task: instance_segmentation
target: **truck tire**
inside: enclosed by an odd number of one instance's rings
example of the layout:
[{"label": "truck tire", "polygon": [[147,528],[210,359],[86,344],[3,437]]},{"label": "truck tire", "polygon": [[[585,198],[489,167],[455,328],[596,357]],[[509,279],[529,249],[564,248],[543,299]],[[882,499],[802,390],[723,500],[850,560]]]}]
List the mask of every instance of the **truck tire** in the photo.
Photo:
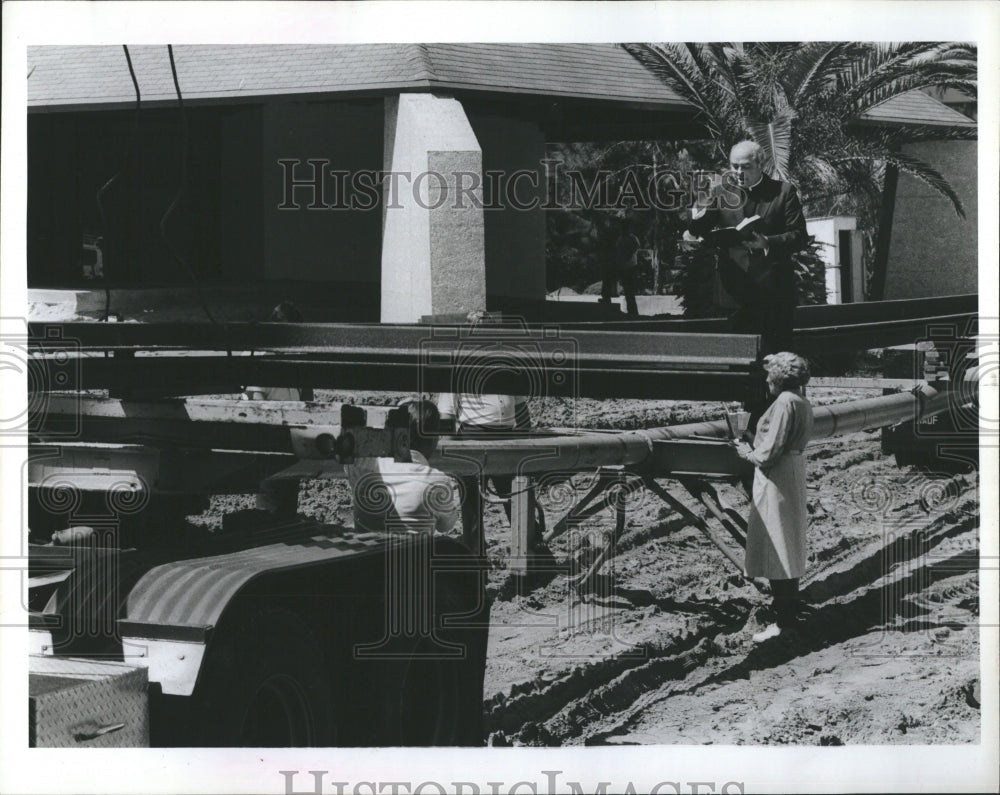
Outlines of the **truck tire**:
[{"label": "truck tire", "polygon": [[[384,660],[379,667],[374,693],[379,694],[382,730],[378,745],[402,746],[482,746],[483,677],[486,649],[486,632],[473,626],[446,626],[441,617],[469,610],[469,602],[445,587],[437,593],[434,637],[408,641],[399,639],[391,650],[394,659]],[[488,610],[476,616],[473,623],[487,620]]]},{"label": "truck tire", "polygon": [[383,680],[386,720],[390,733],[387,739],[389,746],[448,746],[469,745],[469,739],[463,725],[463,707],[468,698],[467,685],[464,681],[462,661],[420,656],[428,652],[429,644],[420,644],[411,657],[396,668],[397,675]]},{"label": "truck tire", "polygon": [[234,620],[228,621],[212,641],[194,694],[191,713],[198,719],[192,728],[200,746],[245,747],[313,747],[334,745],[337,733],[331,683],[332,672],[316,639],[304,621],[291,611],[267,607],[243,612]]}]

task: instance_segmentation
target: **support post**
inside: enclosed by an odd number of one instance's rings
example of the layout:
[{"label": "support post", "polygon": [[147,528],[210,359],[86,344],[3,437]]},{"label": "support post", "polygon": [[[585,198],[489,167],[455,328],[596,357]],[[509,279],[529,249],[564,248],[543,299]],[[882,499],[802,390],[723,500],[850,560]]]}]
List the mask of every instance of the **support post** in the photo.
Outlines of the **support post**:
[{"label": "support post", "polygon": [[867,301],[878,301],[883,300],[887,278],[888,260],[890,247],[898,180],[898,167],[888,162],[886,166],[878,222],[878,234],[873,260],[873,271]]},{"label": "support post", "polygon": [[460,481],[463,493],[462,506],[463,543],[478,557],[485,557],[485,548],[483,528],[483,510],[480,486],[481,480],[480,476],[462,477]]},{"label": "support post", "polygon": [[626,515],[625,511],[626,503],[625,499],[627,491],[627,486],[628,480],[626,475],[623,471],[619,471],[616,478],[615,483],[617,487],[614,492],[613,499],[616,521],[614,534],[612,543],[616,546],[624,531]]},{"label": "support post", "polygon": [[[615,487],[609,501],[615,512],[615,528],[607,543],[587,570],[570,580],[578,594],[594,588],[598,572],[606,561],[614,558],[617,553],[617,545],[624,532],[626,516],[626,498],[631,480],[624,470],[610,471],[602,468],[599,485],[603,487]],[[599,503],[601,508],[610,503],[606,498]]]},{"label": "support post", "polygon": [[546,543],[556,536],[567,530],[570,525],[577,523],[600,511],[605,507],[603,501],[591,506],[591,503],[597,496],[607,488],[609,482],[607,473],[604,468],[599,468],[597,474],[597,481],[579,501],[570,508],[569,512],[545,533],[544,538]]},{"label": "support post", "polygon": [[535,531],[535,517],[533,500],[531,498],[529,476],[517,475],[512,478],[511,501],[511,541],[509,567],[512,574],[523,575],[527,573],[529,565],[529,556]]}]

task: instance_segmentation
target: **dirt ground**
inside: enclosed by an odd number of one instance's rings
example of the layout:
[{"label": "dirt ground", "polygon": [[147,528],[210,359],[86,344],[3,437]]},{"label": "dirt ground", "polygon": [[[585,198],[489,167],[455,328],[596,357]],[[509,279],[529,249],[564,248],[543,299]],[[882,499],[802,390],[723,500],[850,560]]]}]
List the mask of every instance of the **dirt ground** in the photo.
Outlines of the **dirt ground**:
[{"label": "dirt ground", "polygon": [[[975,743],[979,741],[978,551],[979,509],[976,477],[897,468],[893,459],[882,454],[878,432],[853,434],[812,444],[808,450],[810,533],[809,567],[802,582],[806,611],[796,636],[755,645],[749,637],[767,621],[767,597],[751,586],[705,537],[645,489],[630,497],[618,556],[604,566],[606,597],[580,597],[560,575],[542,588],[505,598],[503,567],[495,568],[499,597],[494,604],[486,687],[487,724],[493,744],[788,744]],[[581,426],[628,427],[712,418],[720,405],[578,401]],[[574,534],[556,536],[551,547],[557,561],[572,557],[583,536],[600,537],[614,525],[610,509]],[[504,514],[492,505],[489,524],[490,554],[502,560],[509,542]],[[540,495],[551,524],[568,509],[566,487],[555,486]],[[747,496],[737,484],[716,484],[724,503],[745,515]],[[843,399],[842,391],[811,394],[817,405]],[[573,478],[577,495],[588,487],[589,474]],[[659,484],[680,498],[685,492],[665,479]],[[691,497],[686,504],[701,514]]]},{"label": "dirt ground", "polygon": [[[618,555],[603,565],[597,594],[578,594],[567,580],[605,541],[615,522],[610,508],[551,540],[552,570],[536,572],[526,583],[508,572],[510,529],[500,503],[488,502],[485,514],[493,607],[485,688],[485,723],[490,745],[542,746],[620,744],[956,744],[980,742],[978,596],[979,503],[977,475],[938,473],[898,466],[881,452],[879,432],[852,434],[816,442],[808,448],[810,547],[801,626],[793,635],[754,645],[750,636],[768,622],[769,597],[744,580],[730,562],[697,530],[644,488],[630,495]],[[634,428],[719,418],[722,404],[634,401],[550,400],[532,405],[535,423],[546,427]],[[305,481],[300,498],[300,510],[325,521],[349,521],[351,499],[342,481]],[[539,496],[551,528],[593,483],[593,473],[583,473],[566,482],[540,483]],[[745,516],[748,499],[738,483],[716,482],[723,503]],[[396,395],[331,393],[323,399],[392,403]],[[809,395],[815,404],[871,396],[826,390]],[[658,482],[698,514],[706,512],[672,480]],[[740,552],[716,524],[715,533],[741,558]]]},{"label": "dirt ground", "polygon": [[[631,493],[617,555],[602,566],[598,594],[578,594],[567,581],[604,543],[615,522],[610,507],[550,543],[554,568],[521,583],[507,568],[511,532],[500,504],[491,501],[484,511],[493,603],[483,712],[490,745],[538,746],[620,744],[962,744],[979,742],[979,484],[975,474],[952,474],[901,467],[881,452],[879,432],[847,435],[817,442],[808,447],[810,561],[803,581],[804,613],[796,634],[755,645],[750,636],[767,622],[769,597],[744,580],[729,561],[698,531],[645,489]],[[677,401],[549,399],[531,404],[536,426],[605,429],[646,428],[721,417],[722,405]],[[350,496],[344,481],[316,480],[302,483],[299,510],[324,522],[350,522]],[[594,473],[583,473],[566,482],[540,483],[539,496],[551,528],[590,487]],[[254,504],[251,494],[213,497],[211,508],[194,522],[212,527],[225,512]],[[318,392],[317,399],[392,405],[402,394]],[[740,485],[722,482],[715,484],[725,505],[745,516],[747,499]],[[814,405],[871,396],[875,393],[812,390]],[[658,483],[700,515],[706,512],[674,482],[666,479]],[[33,306],[33,320],[44,314],[45,306]],[[739,549],[715,526],[716,537]],[[67,319],[59,306],[54,319]]]}]

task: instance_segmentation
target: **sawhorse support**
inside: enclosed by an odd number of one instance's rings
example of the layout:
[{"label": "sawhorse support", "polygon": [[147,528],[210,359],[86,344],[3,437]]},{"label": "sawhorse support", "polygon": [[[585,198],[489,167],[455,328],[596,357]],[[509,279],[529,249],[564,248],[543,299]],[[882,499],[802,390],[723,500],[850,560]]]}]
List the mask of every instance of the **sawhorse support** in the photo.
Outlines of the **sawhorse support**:
[{"label": "sawhorse support", "polygon": [[597,481],[579,501],[571,508],[569,512],[544,535],[544,541],[549,541],[569,528],[598,513],[614,502],[606,499],[594,502],[596,498],[613,485],[623,483],[626,488],[634,488],[641,480],[636,476],[627,476],[622,480],[623,471],[619,468],[613,467],[600,467],[597,472]]},{"label": "sawhorse support", "polygon": [[735,511],[731,509],[724,508],[714,487],[708,481],[698,478],[679,478],[678,481],[686,491],[701,502],[739,545],[742,549],[746,549],[746,539],[747,525],[746,520]]},{"label": "sawhorse support", "polygon": [[[736,570],[741,578],[760,590],[761,586],[753,579],[745,576],[743,564],[729,547],[715,537],[707,521],[690,510],[687,506],[656,483],[652,476],[645,476],[644,481],[647,488],[701,532],[724,556]],[[683,487],[699,500],[741,546],[745,549],[746,543],[745,533],[746,527],[741,517],[722,508],[714,488],[707,482],[699,478],[685,478],[679,481]]]},{"label": "sawhorse support", "polygon": [[[659,485],[651,475],[637,476],[615,467],[603,467],[598,470],[596,483],[544,537],[546,542],[560,533],[611,506],[615,513],[615,528],[608,541],[586,569],[568,580],[579,594],[595,589],[600,568],[617,554],[617,546],[624,532],[626,513],[626,499],[629,493],[641,484],[702,533],[726,558],[741,577],[757,587],[753,580],[745,576],[742,562],[734,551],[716,536],[708,522]],[[714,486],[704,478],[690,477],[677,478],[678,483],[707,509],[710,514],[742,549],[746,547],[746,522],[737,512],[723,507]],[[530,539],[534,526],[527,496],[527,478],[514,478],[512,510],[511,570],[520,574],[526,573]]]},{"label": "sawhorse support", "polygon": [[714,536],[706,522],[675,497],[665,490],[650,476],[645,479],[645,485],[675,511],[700,531],[713,545],[717,547],[742,576],[743,566],[734,553]]},{"label": "sawhorse support", "polygon": [[[598,573],[605,561],[612,558],[616,555],[617,544],[624,532],[626,513],[626,499],[630,486],[638,483],[638,478],[630,477],[622,470],[611,470],[603,468],[599,471],[599,482],[578,505],[567,516],[573,515],[577,508],[593,498],[598,492],[594,490],[615,489],[610,501],[615,513],[615,528],[611,537],[586,571],[570,578],[569,582],[579,594],[595,589]],[[579,510],[573,517],[574,522],[591,515],[603,508],[610,502],[607,498],[594,507]]]}]

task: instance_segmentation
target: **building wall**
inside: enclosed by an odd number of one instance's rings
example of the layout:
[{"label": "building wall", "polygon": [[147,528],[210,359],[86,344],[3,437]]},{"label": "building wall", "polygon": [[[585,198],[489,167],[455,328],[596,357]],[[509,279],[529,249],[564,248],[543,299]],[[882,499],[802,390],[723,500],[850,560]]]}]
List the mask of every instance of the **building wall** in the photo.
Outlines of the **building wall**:
[{"label": "building wall", "polygon": [[354,174],[365,170],[375,172],[382,168],[383,109],[382,100],[351,102],[285,102],[278,100],[263,106],[260,172],[263,176],[263,228],[264,277],[284,279],[378,283],[380,278],[381,214],[377,201],[371,209],[349,209],[351,198],[365,199],[354,191],[338,192],[338,180],[327,178],[319,192],[311,185],[296,187],[293,195],[285,195],[289,166],[281,166],[280,160],[296,161],[290,176],[298,180],[309,180],[316,173],[309,160],[329,161],[328,169]]},{"label": "building wall", "polygon": [[219,109],[192,108],[185,115],[190,144],[186,159],[182,151],[183,125],[177,109],[144,109],[138,116],[130,111],[31,114],[28,119],[28,281],[30,286],[75,286],[85,284],[80,267],[83,235],[102,235],[106,278],[113,284],[145,285],[190,283],[192,272],[200,281],[217,280],[221,275],[218,229],[219,193]]},{"label": "building wall", "polygon": [[[545,300],[545,211],[539,205],[532,209],[520,209],[508,206],[507,197],[502,197],[503,209],[485,209],[484,218],[487,300],[496,297]],[[508,178],[520,169],[535,173],[536,188],[532,188],[530,179],[526,176],[518,180],[516,195],[518,201],[527,203],[534,199],[537,205],[544,203],[545,174],[541,161],[545,156],[544,136],[538,126],[533,122],[475,110],[469,112],[470,121],[482,148],[484,173],[498,171]],[[487,190],[483,200],[489,205],[490,199]],[[496,184],[502,189],[503,177]]]},{"label": "building wall", "polygon": [[915,178],[900,173],[888,262],[885,299],[897,299],[978,292],[977,147],[977,141],[937,141],[909,145],[903,150],[932,165],[950,182],[963,202],[966,215],[964,220],[957,216],[949,201]]},{"label": "building wall", "polygon": [[225,110],[220,121],[219,180],[220,205],[219,212],[219,236],[223,278],[227,281],[244,281],[261,279],[264,275],[265,206],[262,193],[263,172],[255,166],[261,161],[262,111],[261,106],[236,106]]},{"label": "building wall", "polygon": [[[235,284],[269,280],[354,284],[366,298],[365,318],[377,319],[382,266],[383,196],[376,194],[371,209],[344,209],[352,195],[337,194],[338,182],[327,177],[317,193],[309,160],[329,161],[329,168],[351,174],[384,167],[385,102],[381,99],[308,103],[277,98],[262,104],[188,108],[190,144],[187,187],[168,223],[169,239],[201,283]],[[159,222],[178,190],[181,172],[180,117],[175,108],[143,109],[134,133],[135,115],[127,111],[33,114],[29,118],[29,283],[44,288],[81,282],[80,262],[82,233],[104,232],[108,249],[106,260],[115,283],[133,286],[189,284],[191,280],[160,235]],[[448,295],[465,282],[453,276],[485,260],[485,291],[489,297],[545,299],[545,222],[542,208],[514,209],[502,194],[494,198],[504,208],[483,210],[480,231],[463,226],[468,219],[456,216],[454,224],[425,224],[422,233],[437,235],[437,261],[455,265],[439,269],[435,305],[462,304]],[[435,141],[423,153],[440,171],[499,171],[498,189],[519,169],[536,174],[518,181],[519,200],[540,203],[544,193],[544,137],[535,123],[479,107],[466,113],[475,146],[449,147],[435,140],[444,134],[438,115],[429,120]],[[93,195],[120,167],[130,146],[130,166],[105,197],[107,224],[102,226]],[[458,151],[462,148],[482,150],[482,165]],[[304,183],[288,189],[289,177]],[[420,243],[420,250],[432,247],[429,239]]]},{"label": "building wall", "polygon": [[[852,216],[829,216],[807,219],[806,224],[808,233],[820,244],[819,253],[825,264],[826,302],[833,304],[847,303],[863,300],[863,288],[861,272],[860,239],[856,230],[856,218]],[[850,232],[851,251],[842,250],[841,232]],[[846,294],[843,289],[846,281],[850,288],[850,292]],[[846,277],[843,272],[845,268],[849,268]]]}]

